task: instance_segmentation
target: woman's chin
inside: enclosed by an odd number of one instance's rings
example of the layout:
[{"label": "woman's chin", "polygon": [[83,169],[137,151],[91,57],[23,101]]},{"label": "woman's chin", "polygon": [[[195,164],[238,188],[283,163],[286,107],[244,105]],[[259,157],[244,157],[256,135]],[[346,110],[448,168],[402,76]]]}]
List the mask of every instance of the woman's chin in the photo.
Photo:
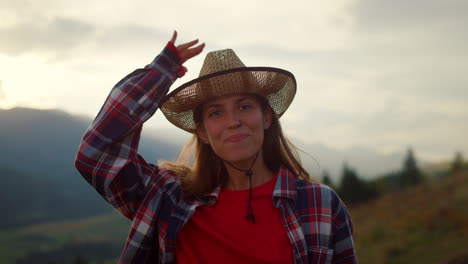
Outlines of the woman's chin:
[{"label": "woman's chin", "polygon": [[231,153],[233,152],[229,153],[223,157],[222,156],[223,160],[227,161],[233,164],[239,164],[248,163],[249,167],[250,166],[252,161],[255,157],[257,153],[258,152],[253,152],[235,153]]}]

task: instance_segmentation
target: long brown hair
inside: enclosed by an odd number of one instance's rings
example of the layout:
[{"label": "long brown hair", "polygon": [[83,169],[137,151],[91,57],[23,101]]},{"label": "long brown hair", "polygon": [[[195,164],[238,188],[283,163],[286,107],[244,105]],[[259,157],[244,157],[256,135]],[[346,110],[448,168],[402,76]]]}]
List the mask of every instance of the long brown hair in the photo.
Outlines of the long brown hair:
[{"label": "long brown hair", "polygon": [[[198,135],[194,134],[191,139],[182,149],[176,162],[160,161],[159,165],[167,169],[173,170],[181,179],[182,187],[186,193],[199,197],[211,191],[219,185],[225,185],[227,181],[227,172],[221,159],[215,154],[210,145],[203,142]],[[296,147],[287,139],[282,130],[278,117],[269,105],[267,101],[264,97],[257,95],[252,95],[260,104],[264,113],[269,110],[272,114],[272,121],[270,127],[265,130],[263,146],[262,145],[263,158],[266,165],[272,172],[277,172],[282,165],[289,169],[297,178],[301,178],[307,180],[311,179],[309,174],[303,167]],[[197,125],[203,125],[202,114],[204,106],[200,105],[194,111],[194,119]]]}]

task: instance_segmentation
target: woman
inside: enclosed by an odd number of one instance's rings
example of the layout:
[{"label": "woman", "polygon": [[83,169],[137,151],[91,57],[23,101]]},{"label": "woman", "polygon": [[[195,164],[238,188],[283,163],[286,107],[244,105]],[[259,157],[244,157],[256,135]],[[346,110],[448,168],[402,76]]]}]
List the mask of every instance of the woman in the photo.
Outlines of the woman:
[{"label": "woman", "polygon": [[[176,31],[164,50],[147,66],[128,75],[113,88],[101,110],[83,137],[75,162],[76,167],[87,181],[114,207],[132,222],[132,227],[118,263],[357,263],[352,237],[352,224],[346,208],[335,192],[325,186],[310,182],[309,175],[303,168],[282,133],[278,118],[286,111],[294,96],[296,87],[294,76],[287,71],[268,67],[246,67],[232,50],[215,51],[207,55],[199,77],[181,86],[165,97],[171,84],[187,70],[182,64],[202,51],[205,44],[196,46],[196,40],[178,46],[174,45],[177,36]],[[189,152],[191,145],[194,153],[192,166],[176,163],[166,163],[159,166],[147,163],[137,152],[140,133],[144,122],[150,118],[160,107],[167,119],[176,126],[193,134],[193,142],[186,147],[181,156]]]}]

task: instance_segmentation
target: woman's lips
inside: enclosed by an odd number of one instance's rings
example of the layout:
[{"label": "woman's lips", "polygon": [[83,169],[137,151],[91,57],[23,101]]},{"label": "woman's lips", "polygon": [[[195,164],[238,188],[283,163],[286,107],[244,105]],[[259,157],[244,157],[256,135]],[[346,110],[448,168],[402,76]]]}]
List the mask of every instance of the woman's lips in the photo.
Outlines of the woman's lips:
[{"label": "woman's lips", "polygon": [[230,136],[225,139],[225,141],[230,142],[238,142],[248,137],[248,135],[246,134],[236,134],[231,136]]}]

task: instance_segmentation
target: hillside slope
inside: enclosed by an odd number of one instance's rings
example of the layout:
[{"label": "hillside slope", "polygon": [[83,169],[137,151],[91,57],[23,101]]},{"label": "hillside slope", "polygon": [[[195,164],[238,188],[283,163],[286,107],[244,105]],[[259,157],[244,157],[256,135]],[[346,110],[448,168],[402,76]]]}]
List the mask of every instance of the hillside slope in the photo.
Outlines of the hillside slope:
[{"label": "hillside slope", "polygon": [[[0,219],[0,230],[45,222],[94,216],[110,211],[110,207],[97,193],[79,174],[73,164],[77,149],[84,132],[92,120],[87,118],[77,116],[58,110],[42,110],[26,108],[15,108],[8,110],[0,110],[0,177],[2,181],[2,192],[0,196],[0,212],[9,212],[9,217]],[[147,136],[142,136],[139,151],[149,162],[154,162],[158,159],[163,158],[170,159],[176,156],[177,149],[173,143]]]},{"label": "hillside slope", "polygon": [[114,212],[83,219],[75,220],[56,221],[28,226],[10,230],[0,230],[0,263],[5,264],[34,263],[77,263],[75,258],[80,257],[90,260],[113,260],[109,263],[115,263],[123,247],[130,225],[129,221],[114,211]]},{"label": "hillside slope", "polygon": [[423,185],[417,186],[401,192],[389,193],[376,200],[358,207],[350,208],[353,219],[355,238],[359,258],[361,264],[377,263],[468,263],[468,202],[468,171],[463,173],[449,175],[439,180],[434,180]]}]

